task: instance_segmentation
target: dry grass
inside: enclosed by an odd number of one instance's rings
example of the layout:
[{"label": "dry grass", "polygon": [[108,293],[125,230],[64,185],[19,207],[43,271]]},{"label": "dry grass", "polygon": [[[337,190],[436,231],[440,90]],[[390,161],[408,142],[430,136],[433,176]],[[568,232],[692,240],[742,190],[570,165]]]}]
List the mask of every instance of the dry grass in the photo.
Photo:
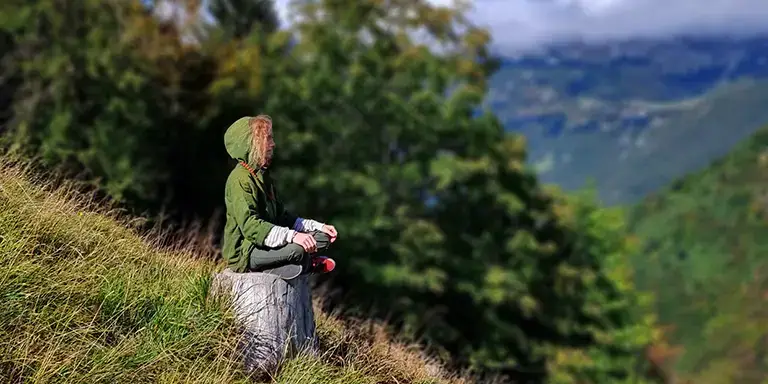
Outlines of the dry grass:
[{"label": "dry grass", "polygon": [[[140,236],[130,228],[132,219],[119,217],[66,183],[56,187],[18,166],[0,161],[0,375],[5,382],[122,383],[230,383],[247,382],[240,369],[234,347],[237,339],[233,318],[226,308],[208,298],[211,272],[222,266],[202,256],[197,240],[172,244],[160,235]],[[467,383],[465,379],[448,377],[437,362],[424,356],[417,348],[393,342],[382,326],[365,323],[350,327],[339,318],[316,311],[319,334],[323,351],[320,357],[303,357],[286,362],[273,382],[294,384],[313,383]]]}]

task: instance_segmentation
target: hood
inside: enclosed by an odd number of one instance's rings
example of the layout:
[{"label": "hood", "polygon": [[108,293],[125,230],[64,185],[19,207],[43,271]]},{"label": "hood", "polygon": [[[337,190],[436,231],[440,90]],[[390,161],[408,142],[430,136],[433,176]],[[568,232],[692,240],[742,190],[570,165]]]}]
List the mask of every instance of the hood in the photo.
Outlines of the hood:
[{"label": "hood", "polygon": [[224,141],[225,147],[229,155],[234,159],[248,163],[251,138],[251,133],[248,124],[250,117],[242,117],[229,126],[224,135]]}]

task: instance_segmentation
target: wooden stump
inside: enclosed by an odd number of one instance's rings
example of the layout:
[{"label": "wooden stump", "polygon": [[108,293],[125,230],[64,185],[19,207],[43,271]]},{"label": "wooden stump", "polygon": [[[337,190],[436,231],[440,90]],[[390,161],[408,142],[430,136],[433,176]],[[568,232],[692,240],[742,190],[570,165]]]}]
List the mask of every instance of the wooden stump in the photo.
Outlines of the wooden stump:
[{"label": "wooden stump", "polygon": [[261,372],[274,373],[285,358],[295,357],[297,352],[316,354],[318,346],[315,334],[315,324],[308,276],[303,275],[291,280],[285,280],[274,275],[262,273],[236,273],[228,269],[214,276],[212,290],[213,295],[224,293],[230,294],[234,312],[239,322],[243,327],[243,338],[240,347],[246,372],[250,374]]}]

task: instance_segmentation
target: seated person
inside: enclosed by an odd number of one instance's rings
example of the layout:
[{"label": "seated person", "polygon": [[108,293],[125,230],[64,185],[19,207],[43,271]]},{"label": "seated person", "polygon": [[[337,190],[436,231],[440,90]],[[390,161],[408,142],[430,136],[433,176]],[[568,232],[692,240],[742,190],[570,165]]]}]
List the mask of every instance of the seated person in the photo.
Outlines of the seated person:
[{"label": "seated person", "polygon": [[235,272],[274,272],[279,269],[280,274],[295,275],[309,273],[327,273],[334,269],[335,261],[325,256],[317,256],[317,252],[324,252],[337,237],[337,232],[334,226],[299,217],[287,211],[278,196],[268,168],[272,158],[274,146],[271,117],[264,115],[245,117],[239,119],[228,128],[224,136],[225,147],[230,156],[240,162],[229,174],[225,188],[226,223],[224,231],[222,252],[229,268]]}]

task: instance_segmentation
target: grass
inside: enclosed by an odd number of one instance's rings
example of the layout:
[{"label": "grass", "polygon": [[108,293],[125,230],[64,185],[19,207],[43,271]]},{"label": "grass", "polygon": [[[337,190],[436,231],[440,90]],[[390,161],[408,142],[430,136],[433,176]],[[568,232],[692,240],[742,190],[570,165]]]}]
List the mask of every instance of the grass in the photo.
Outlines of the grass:
[{"label": "grass", "polygon": [[[235,347],[238,336],[232,313],[218,300],[211,300],[208,294],[211,273],[221,267],[193,235],[184,242],[170,242],[169,237],[158,232],[141,236],[134,228],[138,219],[123,217],[89,196],[81,194],[73,183],[54,184],[24,167],[0,160],[0,374],[7,382],[52,383],[108,382],[113,383],[250,383],[241,370]],[[301,357],[286,362],[275,376],[263,381],[290,384],[425,383],[467,384],[470,379],[446,373],[438,361],[427,356],[414,346],[394,341],[382,324],[344,319],[316,310],[317,330],[322,349],[319,357]]]}]

